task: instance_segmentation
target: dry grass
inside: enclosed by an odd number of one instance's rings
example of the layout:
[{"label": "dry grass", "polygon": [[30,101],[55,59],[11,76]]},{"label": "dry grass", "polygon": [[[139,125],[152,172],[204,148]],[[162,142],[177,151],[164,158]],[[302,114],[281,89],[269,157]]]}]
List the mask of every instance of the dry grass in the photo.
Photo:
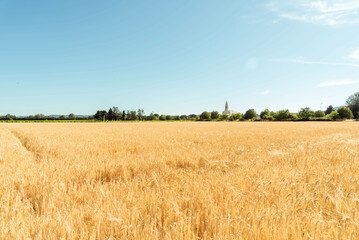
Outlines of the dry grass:
[{"label": "dry grass", "polygon": [[359,239],[359,125],[354,123],[201,123],[78,123],[0,124],[0,238],[71,239],[272,239]]}]

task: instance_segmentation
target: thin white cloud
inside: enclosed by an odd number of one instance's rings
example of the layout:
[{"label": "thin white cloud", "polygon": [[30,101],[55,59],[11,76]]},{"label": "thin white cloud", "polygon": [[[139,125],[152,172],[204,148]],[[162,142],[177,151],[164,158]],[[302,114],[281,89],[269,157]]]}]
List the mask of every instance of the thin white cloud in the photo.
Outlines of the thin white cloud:
[{"label": "thin white cloud", "polygon": [[329,81],[323,82],[316,86],[320,88],[327,87],[331,87],[338,86],[349,85],[359,83],[359,81],[355,80],[347,79],[346,80],[334,81]]},{"label": "thin white cloud", "polygon": [[357,61],[359,61],[359,50],[356,50],[354,51],[348,56],[345,58]]},{"label": "thin white cloud", "polygon": [[270,59],[270,61],[275,62],[286,62],[302,64],[309,65],[329,65],[344,66],[355,67],[359,67],[359,64],[353,63],[339,62],[335,62],[317,61],[310,61],[299,59]]},{"label": "thin white cloud", "polygon": [[271,92],[268,90],[266,90],[260,93],[262,95],[267,95]]},{"label": "thin white cloud", "polygon": [[269,2],[266,6],[268,10],[274,12],[279,18],[292,20],[325,25],[337,25],[353,23],[359,23],[359,0],[297,0],[293,1],[283,0],[278,0],[276,1]]}]

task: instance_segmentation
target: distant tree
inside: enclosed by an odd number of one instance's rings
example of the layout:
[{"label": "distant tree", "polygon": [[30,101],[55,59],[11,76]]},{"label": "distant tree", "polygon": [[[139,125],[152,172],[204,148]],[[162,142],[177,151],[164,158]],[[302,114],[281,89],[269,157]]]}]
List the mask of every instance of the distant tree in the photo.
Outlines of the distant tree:
[{"label": "distant tree", "polygon": [[161,115],[159,118],[159,120],[164,121],[166,120],[166,116],[165,115]]},{"label": "distant tree", "polygon": [[43,114],[37,114],[33,117],[37,120],[44,120],[45,119],[45,115]]},{"label": "distant tree", "polygon": [[188,116],[186,115],[182,115],[179,117],[183,120],[188,120]]},{"label": "distant tree", "polygon": [[146,121],[147,120],[151,121],[156,119],[153,118],[155,117],[153,112],[152,112],[146,117]]},{"label": "distant tree", "polygon": [[135,121],[138,120],[137,112],[135,111],[128,111],[127,114],[127,118],[126,116],[127,120]]},{"label": "distant tree", "polygon": [[260,118],[263,119],[271,119],[272,115],[271,117],[271,112],[267,109],[266,109],[260,113]]},{"label": "distant tree", "polygon": [[141,120],[142,121],[144,117],[145,112],[144,111],[143,109],[138,109],[137,114],[137,115],[140,121]]},{"label": "distant tree", "polygon": [[111,107],[108,112],[108,120],[111,120],[109,121],[115,120],[115,115]]},{"label": "distant tree", "polygon": [[351,113],[354,113],[356,118],[358,117],[359,107],[359,92],[354,93],[353,95],[349,96],[347,100],[346,99],[346,104],[348,108],[353,112]]},{"label": "distant tree", "polygon": [[283,110],[281,110],[276,112],[276,113],[273,114],[273,118],[277,121],[291,120],[295,120],[297,118],[287,109]]},{"label": "distant tree", "polygon": [[188,117],[188,119],[196,119],[197,117],[197,115],[195,114],[190,114]]},{"label": "distant tree", "polygon": [[218,111],[212,111],[211,114],[211,118],[212,120],[216,120],[219,119],[219,115]]},{"label": "distant tree", "polygon": [[65,115],[61,115],[60,117],[59,115],[59,119],[64,120],[66,119],[66,116]]},{"label": "distant tree", "polygon": [[340,116],[338,112],[337,111],[333,111],[329,114],[329,118],[333,120],[337,120],[340,119]]},{"label": "distant tree", "polygon": [[210,113],[205,111],[206,112],[203,112],[200,116],[200,120],[204,121],[205,120],[210,120],[211,113],[210,115]]},{"label": "distant tree", "polygon": [[257,114],[255,110],[253,109],[249,109],[249,111],[248,109],[244,115],[244,119],[249,120],[253,119],[257,117]]},{"label": "distant tree", "polygon": [[107,120],[108,116],[108,115],[107,111],[103,110],[101,111],[97,111],[95,115],[94,114],[94,119],[101,121],[103,121]]},{"label": "distant tree", "polygon": [[316,118],[322,118],[326,115],[325,114],[323,111],[319,110],[317,111],[316,111],[314,115],[315,115]]},{"label": "distant tree", "polygon": [[243,115],[240,113],[234,113],[230,116],[233,117],[233,120],[242,120],[243,119]]},{"label": "distant tree", "polygon": [[328,106],[328,107],[325,112],[325,115],[329,115],[330,113],[334,111],[334,107],[332,105]]},{"label": "distant tree", "polygon": [[122,115],[120,110],[119,109],[119,108],[114,106],[113,108],[112,106],[113,116],[113,120],[117,120],[116,121],[121,119]]},{"label": "distant tree", "polygon": [[172,116],[168,115],[166,116],[166,120],[173,120]]},{"label": "distant tree", "polygon": [[7,120],[12,120],[16,119],[16,116],[14,115],[8,114],[4,116],[4,119]]},{"label": "distant tree", "polygon": [[122,120],[126,120],[126,113],[124,109],[122,115]]},{"label": "distant tree", "polygon": [[221,116],[220,114],[220,118],[223,122],[223,120],[226,120],[230,117],[226,114],[222,114]]},{"label": "distant tree", "polygon": [[301,119],[304,120],[310,120],[310,118],[314,116],[314,112],[312,110],[311,111],[309,107],[304,107],[306,108],[301,108],[301,109],[298,114]]},{"label": "distant tree", "polygon": [[74,113],[70,113],[68,116],[69,119],[74,120],[76,117]]},{"label": "distant tree", "polygon": [[341,119],[353,119],[354,117],[352,111],[347,107],[342,107],[337,110],[337,111]]},{"label": "distant tree", "polygon": [[175,117],[174,115],[174,120],[181,120],[180,117],[181,116],[176,115]]}]

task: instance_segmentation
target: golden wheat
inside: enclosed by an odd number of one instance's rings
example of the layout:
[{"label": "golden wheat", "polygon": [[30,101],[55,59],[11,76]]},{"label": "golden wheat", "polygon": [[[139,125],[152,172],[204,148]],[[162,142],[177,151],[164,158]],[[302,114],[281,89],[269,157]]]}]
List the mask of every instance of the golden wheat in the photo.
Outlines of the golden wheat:
[{"label": "golden wheat", "polygon": [[168,122],[164,123],[48,123],[0,124],[0,238],[70,239],[359,239],[359,126],[356,122],[326,123],[297,123]]}]

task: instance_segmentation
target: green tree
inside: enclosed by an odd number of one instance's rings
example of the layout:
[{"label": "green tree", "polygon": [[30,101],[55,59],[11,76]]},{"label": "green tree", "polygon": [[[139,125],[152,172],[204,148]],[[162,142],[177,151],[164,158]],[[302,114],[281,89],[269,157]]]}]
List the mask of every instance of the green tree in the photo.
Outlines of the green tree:
[{"label": "green tree", "polygon": [[74,120],[76,117],[74,113],[70,113],[68,117],[69,119]]},{"label": "green tree", "polygon": [[232,114],[231,118],[233,115],[233,120],[242,120],[243,119],[243,115],[240,113],[236,113]]},{"label": "green tree", "polygon": [[137,113],[138,119],[142,121],[143,119],[144,121],[144,115],[145,113],[143,109],[138,109]]},{"label": "green tree", "polygon": [[222,114],[221,116],[220,114],[220,118],[223,122],[223,120],[227,120],[229,116],[226,114]]},{"label": "green tree", "polygon": [[61,115],[59,118],[59,119],[64,120],[66,119],[66,116],[65,115]]},{"label": "green tree", "polygon": [[293,114],[292,115],[288,109],[284,109],[286,110],[281,110],[276,112],[276,113],[273,114],[273,118],[277,121],[292,120],[296,119],[295,118]]},{"label": "green tree", "polygon": [[256,118],[257,118],[257,114],[255,110],[253,109],[249,109],[249,111],[248,109],[244,115],[244,119],[249,120]]},{"label": "green tree", "polygon": [[337,111],[333,111],[329,114],[329,118],[333,120],[337,120],[340,119],[339,113]]},{"label": "green tree", "polygon": [[103,121],[107,120],[108,116],[108,115],[107,111],[101,110],[103,111],[97,111],[95,115],[94,114],[94,119],[101,121]]},{"label": "green tree", "polygon": [[159,115],[159,120],[164,121],[166,120],[166,116],[165,115],[161,115],[160,117]]},{"label": "green tree", "polygon": [[337,110],[337,111],[341,119],[353,119],[354,117],[352,111],[347,107],[342,107]]},{"label": "green tree", "polygon": [[309,107],[304,107],[306,108],[301,108],[301,109],[298,114],[301,119],[304,120],[310,120],[310,118],[314,116],[314,112],[312,110],[311,111]]},{"label": "green tree", "polygon": [[115,116],[111,107],[108,112],[108,120],[113,121],[111,120],[115,120]]},{"label": "green tree", "polygon": [[138,120],[137,112],[135,111],[128,111],[127,114],[127,119],[130,120],[134,121]]},{"label": "green tree", "polygon": [[325,114],[323,111],[319,110],[315,112],[315,117],[318,118],[322,118],[326,115]]},{"label": "green tree", "polygon": [[205,111],[206,112],[203,112],[200,116],[200,120],[204,121],[205,120],[210,120],[211,113],[210,115],[210,113]]},{"label": "green tree", "polygon": [[334,107],[332,105],[328,106],[328,107],[325,112],[325,115],[329,115],[330,113],[334,111]]},{"label": "green tree", "polygon": [[271,119],[272,118],[271,113],[268,109],[266,109],[260,113],[260,118],[263,119]]},{"label": "green tree", "polygon": [[175,115],[177,116],[174,116],[174,120],[178,120],[176,121],[181,120],[179,115]]},{"label": "green tree", "polygon": [[216,120],[219,119],[219,115],[218,111],[212,111],[211,114],[211,118],[212,120]]},{"label": "green tree", "polygon": [[173,120],[172,116],[168,115],[166,116],[166,120]]},{"label": "green tree", "polygon": [[347,101],[346,99],[346,104],[348,108],[353,112],[351,113],[357,114],[355,115],[356,119],[358,117],[359,107],[359,92],[358,92],[348,97]]},{"label": "green tree", "polygon": [[112,107],[113,114],[113,118],[115,118],[112,120],[116,120],[116,121],[121,119],[122,115],[120,110],[118,109],[120,108],[113,106],[115,107]]}]

